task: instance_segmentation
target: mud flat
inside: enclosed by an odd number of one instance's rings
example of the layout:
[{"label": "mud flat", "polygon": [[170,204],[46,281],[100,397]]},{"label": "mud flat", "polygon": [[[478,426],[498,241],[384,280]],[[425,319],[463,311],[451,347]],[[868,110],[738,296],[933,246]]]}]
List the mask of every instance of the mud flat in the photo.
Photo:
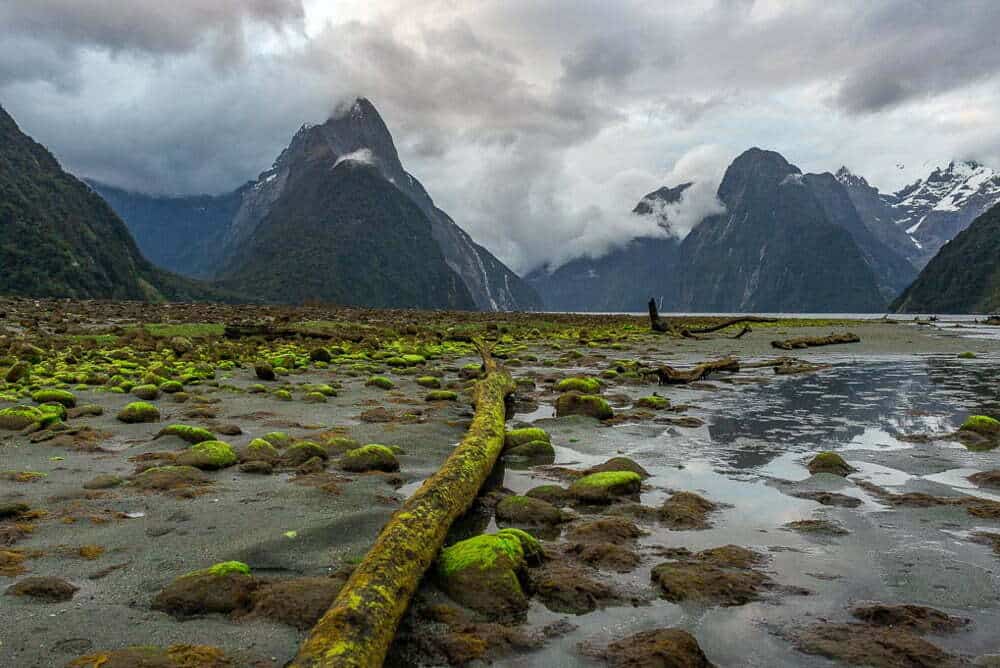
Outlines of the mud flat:
[{"label": "mud flat", "polygon": [[[163,665],[283,666],[400,503],[445,460],[472,418],[469,389],[479,371],[471,338],[489,339],[519,383],[508,451],[471,512],[454,526],[447,548],[422,585],[398,634],[386,665],[637,666],[668,660],[717,666],[949,665],[1000,654],[996,631],[1000,626],[1000,489],[993,485],[1000,458],[991,438],[960,431],[969,415],[1000,417],[1000,340],[951,326],[832,320],[765,323],[736,340],[737,327],[701,341],[649,332],[644,318],[529,314],[454,314],[333,309],[0,301],[0,519],[0,666],[135,665],[140,652],[154,652]],[[680,368],[731,355],[743,366],[686,385],[658,386],[653,370],[664,363]],[[771,340],[846,332],[858,334],[861,342],[792,352],[775,350]],[[809,462],[827,450],[842,456],[847,469],[810,474]],[[266,324],[275,336],[226,338],[225,324]],[[765,364],[785,355],[810,368],[784,376]]]}]

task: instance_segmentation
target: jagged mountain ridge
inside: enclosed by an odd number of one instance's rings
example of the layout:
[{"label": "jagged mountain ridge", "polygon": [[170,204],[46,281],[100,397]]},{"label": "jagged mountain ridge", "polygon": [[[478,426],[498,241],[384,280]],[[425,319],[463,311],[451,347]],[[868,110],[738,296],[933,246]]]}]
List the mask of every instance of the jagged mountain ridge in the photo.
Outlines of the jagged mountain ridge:
[{"label": "jagged mountain ridge", "polygon": [[20,130],[13,118],[0,106],[0,269],[0,294],[46,297],[153,300],[229,299],[233,298],[194,281],[174,276],[155,267],[140,252],[123,221],[87,184],[65,171],[49,151]]}]

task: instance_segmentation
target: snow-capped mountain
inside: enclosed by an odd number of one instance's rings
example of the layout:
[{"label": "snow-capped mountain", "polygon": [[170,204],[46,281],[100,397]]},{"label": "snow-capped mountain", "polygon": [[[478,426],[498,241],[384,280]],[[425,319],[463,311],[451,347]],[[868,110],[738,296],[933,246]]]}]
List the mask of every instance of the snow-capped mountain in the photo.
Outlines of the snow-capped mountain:
[{"label": "snow-capped mountain", "polygon": [[855,205],[869,229],[892,247],[902,251],[915,266],[922,267],[935,255],[940,248],[968,226],[972,221],[1000,200],[1000,174],[991,168],[972,161],[950,162],[947,167],[935,169],[926,179],[921,179],[893,194],[881,194],[863,179],[843,167],[835,175],[847,188]]}]

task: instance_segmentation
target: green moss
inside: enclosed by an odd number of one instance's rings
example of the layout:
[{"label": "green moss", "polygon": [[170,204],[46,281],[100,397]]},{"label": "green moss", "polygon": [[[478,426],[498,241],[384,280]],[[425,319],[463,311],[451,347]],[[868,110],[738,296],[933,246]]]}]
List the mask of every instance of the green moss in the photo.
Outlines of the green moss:
[{"label": "green moss", "polygon": [[824,451],[819,453],[810,460],[807,467],[811,474],[826,473],[843,476],[847,475],[855,470],[837,453],[828,451]]},{"label": "green moss", "polygon": [[329,456],[327,450],[317,443],[310,441],[301,441],[289,446],[285,452],[285,457],[296,461],[303,462],[313,457],[319,457],[326,460]]},{"label": "green moss", "polygon": [[961,430],[971,431],[983,435],[1000,435],[1000,421],[992,417],[981,415],[974,415],[968,417],[962,425]]},{"label": "green moss", "polygon": [[600,487],[604,488],[633,485],[637,485],[641,482],[641,478],[637,473],[629,471],[606,471],[588,475],[578,479],[573,483],[572,487]]},{"label": "green moss", "polygon": [[335,436],[326,440],[325,444],[328,451],[335,453],[344,453],[361,447],[361,443],[351,438],[343,436]]},{"label": "green moss", "polygon": [[247,447],[247,461],[260,460],[271,461],[279,457],[279,452],[277,448],[265,439],[261,438],[256,438],[251,440]]},{"label": "green moss", "polygon": [[614,414],[609,404],[601,396],[570,392],[559,397],[556,402],[556,417],[571,415],[580,415],[592,417],[602,420],[606,420],[612,418]]},{"label": "green moss", "polygon": [[212,470],[224,468],[236,464],[238,460],[236,453],[229,444],[221,441],[211,440],[201,442],[193,445],[187,450],[179,455],[176,461],[180,465],[192,466],[196,468]]},{"label": "green moss", "polygon": [[540,560],[544,553],[541,543],[536,538],[526,531],[518,528],[505,528],[497,532],[497,536],[514,537],[518,539],[524,552],[525,556],[529,561]]},{"label": "green moss", "polygon": [[164,382],[159,385],[159,390],[165,393],[172,394],[183,391],[183,384],[178,381],[169,380]]},{"label": "green moss", "polygon": [[494,567],[500,557],[505,557],[514,568],[523,565],[525,560],[525,552],[520,535],[504,529],[496,534],[485,534],[464,540],[442,550],[438,560],[438,574],[447,578],[461,571],[471,568],[479,570],[486,570]]},{"label": "green moss", "polygon": [[529,443],[535,441],[551,442],[551,437],[545,430],[533,427],[523,428],[510,430],[505,435],[504,446],[505,450]]},{"label": "green moss", "polygon": [[164,428],[157,434],[155,438],[166,436],[175,436],[189,443],[194,444],[215,439],[214,434],[209,430],[199,427],[180,424],[175,424]]},{"label": "green moss", "polygon": [[283,389],[278,390],[274,391],[273,395],[275,399],[283,401],[291,401],[292,397],[291,393],[287,390]]},{"label": "green moss", "polygon": [[958,354],[958,358],[963,359],[976,359],[976,354],[970,351],[966,351]]},{"label": "green moss", "polygon": [[233,574],[251,575],[251,569],[247,564],[237,561],[227,561],[214,564],[208,568],[192,571],[180,577],[211,576],[223,576]]},{"label": "green moss", "polygon": [[291,444],[292,440],[290,436],[285,432],[274,431],[276,432],[270,432],[261,437],[264,440],[268,442],[277,448],[284,448]]},{"label": "green moss", "polygon": [[42,421],[45,415],[39,408],[31,406],[13,406],[0,410],[0,429],[11,430],[21,430],[31,425]]},{"label": "green moss", "polygon": [[352,472],[363,472],[376,470],[387,472],[398,471],[399,463],[393,450],[389,447],[378,444],[368,444],[356,449],[348,451],[340,460],[339,465],[341,469]]},{"label": "green moss", "polygon": [[156,384],[141,384],[143,385],[138,385],[132,388],[131,393],[138,398],[145,400],[154,400],[159,396],[160,392]]},{"label": "green moss", "polygon": [[324,403],[327,401],[327,397],[323,393],[312,391],[314,392],[309,392],[304,395],[303,400],[309,403]]},{"label": "green moss", "polygon": [[428,393],[425,397],[425,401],[454,401],[458,399],[458,395],[456,392],[448,390],[435,390]]},{"label": "green moss", "polygon": [[68,408],[76,407],[76,396],[71,392],[59,389],[46,389],[32,393],[32,400],[38,403],[58,403]]},{"label": "green moss", "polygon": [[117,415],[117,420],[127,423],[139,423],[158,422],[160,418],[160,410],[154,405],[143,401],[128,403]]},{"label": "green moss", "polygon": [[538,440],[518,445],[504,451],[504,456],[509,459],[522,460],[545,460],[544,462],[540,461],[536,461],[536,463],[550,463],[554,461],[555,453],[553,446],[547,441]]},{"label": "green moss", "polygon": [[426,358],[424,356],[416,354],[406,354],[398,356],[393,356],[385,359],[385,363],[390,366],[399,367],[412,366],[422,364],[426,362]]},{"label": "green moss", "polygon": [[655,395],[651,396],[643,397],[636,401],[636,406],[646,408],[657,410],[665,409],[670,406],[669,400],[663,397]]},{"label": "green moss", "polygon": [[389,390],[395,387],[393,381],[386,377],[382,376],[371,376],[365,383],[366,386],[370,386],[377,387],[384,390]]},{"label": "green moss", "polygon": [[556,386],[556,389],[561,392],[566,392],[575,391],[584,394],[594,394],[599,392],[601,388],[601,382],[595,378],[579,377],[573,377],[561,380]]},{"label": "green moss", "polygon": [[421,376],[416,379],[416,383],[421,386],[432,389],[437,389],[441,387],[441,383],[439,378],[432,376]]}]

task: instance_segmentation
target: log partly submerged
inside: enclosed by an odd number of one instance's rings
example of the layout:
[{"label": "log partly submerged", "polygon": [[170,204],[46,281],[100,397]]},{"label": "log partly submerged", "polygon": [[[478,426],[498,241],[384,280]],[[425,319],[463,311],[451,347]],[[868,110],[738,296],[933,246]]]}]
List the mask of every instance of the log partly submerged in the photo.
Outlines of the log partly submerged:
[{"label": "log partly submerged", "polygon": [[678,369],[665,365],[658,367],[655,371],[661,385],[680,384],[686,384],[700,380],[712,373],[720,371],[735,372],[740,370],[739,362],[734,358],[726,358],[704,362],[690,369],[684,370]]},{"label": "log partly submerged", "polygon": [[776,340],[771,342],[772,347],[784,350],[789,350],[840,344],[857,343],[861,341],[860,337],[852,333],[848,332],[847,333],[833,334],[823,337],[801,337],[782,340]]},{"label": "log partly submerged", "polygon": [[474,388],[475,414],[467,434],[437,472],[425,482],[391,518],[326,613],[310,632],[289,668],[373,667],[382,665],[397,628],[421,579],[436,557],[453,522],[469,509],[496,462],[504,443],[506,400],[515,390],[514,381],[507,371],[498,367],[487,349],[481,345],[485,374]]}]

